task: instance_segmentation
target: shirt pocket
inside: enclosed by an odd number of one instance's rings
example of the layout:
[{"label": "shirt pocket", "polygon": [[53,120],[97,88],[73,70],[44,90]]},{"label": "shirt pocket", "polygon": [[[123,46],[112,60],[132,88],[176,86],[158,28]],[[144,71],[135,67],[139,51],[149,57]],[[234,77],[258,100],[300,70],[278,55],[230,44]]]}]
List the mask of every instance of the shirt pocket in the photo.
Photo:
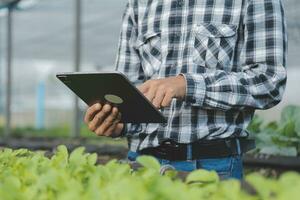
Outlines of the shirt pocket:
[{"label": "shirt pocket", "polygon": [[141,64],[143,68],[145,75],[149,78],[150,78],[159,71],[160,68],[162,63],[161,33],[159,32],[151,32],[143,35],[139,37],[136,43],[136,48],[138,51],[139,55],[141,59]]},{"label": "shirt pocket", "polygon": [[195,26],[193,30],[194,40],[194,46],[193,61],[194,63],[207,68],[212,68],[225,69],[231,66],[233,58],[234,49],[236,44],[237,36],[236,31],[237,33],[237,26],[232,24],[200,24]]}]

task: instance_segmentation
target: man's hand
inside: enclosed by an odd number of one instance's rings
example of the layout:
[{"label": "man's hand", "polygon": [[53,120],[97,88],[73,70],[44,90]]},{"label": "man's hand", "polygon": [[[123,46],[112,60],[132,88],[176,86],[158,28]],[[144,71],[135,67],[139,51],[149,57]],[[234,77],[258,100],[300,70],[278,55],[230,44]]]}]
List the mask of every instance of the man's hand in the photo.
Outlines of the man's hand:
[{"label": "man's hand", "polygon": [[137,88],[153,103],[153,105],[158,108],[165,107],[166,107],[170,105],[173,98],[182,99],[180,100],[184,99],[186,92],[186,82],[185,78],[181,75],[177,75],[179,76],[164,78],[165,79],[150,80],[146,82]]},{"label": "man's hand", "polygon": [[119,123],[121,119],[121,115],[117,108],[112,106],[108,104],[103,105],[103,106],[99,103],[97,103],[88,108],[84,120],[88,127],[90,131],[91,131],[95,133],[99,136],[103,136],[116,137],[120,135],[122,130],[125,124]]}]

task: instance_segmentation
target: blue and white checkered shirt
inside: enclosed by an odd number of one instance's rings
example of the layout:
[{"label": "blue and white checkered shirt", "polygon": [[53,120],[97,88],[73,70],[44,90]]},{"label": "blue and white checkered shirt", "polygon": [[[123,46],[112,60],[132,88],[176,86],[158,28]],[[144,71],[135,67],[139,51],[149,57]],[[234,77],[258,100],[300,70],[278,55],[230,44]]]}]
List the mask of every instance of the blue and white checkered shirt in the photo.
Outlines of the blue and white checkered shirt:
[{"label": "blue and white checkered shirt", "polygon": [[116,66],[117,70],[125,74],[134,84],[138,85],[149,79],[158,79],[181,74],[187,79],[187,92],[184,101],[173,99],[171,106],[160,110],[168,120],[168,124],[126,124],[125,133],[129,141],[130,150],[135,151],[148,147],[158,146],[160,142],[171,139],[180,143],[190,143],[197,140],[209,140],[232,137],[244,137],[248,135],[246,129],[251,120],[256,109],[267,109],[279,103],[282,97],[286,83],[286,62],[287,42],[286,27],[283,6],[281,0],[128,0],[123,20]]}]

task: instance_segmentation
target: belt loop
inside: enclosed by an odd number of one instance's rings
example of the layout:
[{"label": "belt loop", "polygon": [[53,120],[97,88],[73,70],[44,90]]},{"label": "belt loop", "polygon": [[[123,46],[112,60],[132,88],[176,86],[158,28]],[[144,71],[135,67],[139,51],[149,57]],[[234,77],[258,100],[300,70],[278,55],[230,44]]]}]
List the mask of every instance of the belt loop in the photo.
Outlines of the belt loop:
[{"label": "belt loop", "polygon": [[238,155],[241,156],[242,152],[241,151],[241,147],[239,138],[236,138],[236,142],[237,150]]},{"label": "belt loop", "polygon": [[193,148],[192,150],[192,144],[188,144],[187,147],[187,153],[186,157],[187,155],[187,160],[190,161],[193,159],[192,156],[192,152]]}]

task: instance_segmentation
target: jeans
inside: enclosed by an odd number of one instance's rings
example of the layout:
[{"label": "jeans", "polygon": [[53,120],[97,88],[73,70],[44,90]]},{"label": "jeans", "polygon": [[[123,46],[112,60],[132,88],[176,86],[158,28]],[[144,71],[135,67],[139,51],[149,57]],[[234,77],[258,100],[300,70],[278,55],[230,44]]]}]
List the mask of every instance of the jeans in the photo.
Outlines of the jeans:
[{"label": "jeans", "polygon": [[[234,156],[218,158],[204,159],[195,160],[187,161],[173,161],[162,159],[157,159],[161,165],[169,165],[173,166],[176,170],[181,171],[186,171],[188,172],[199,169],[212,170],[216,171],[222,180],[223,179],[227,179],[231,178],[240,179],[240,181],[243,177],[243,173],[242,156],[238,155],[239,156]],[[137,153],[132,151],[129,151],[127,156],[129,161],[135,161],[138,156],[140,156],[141,155]]]}]

